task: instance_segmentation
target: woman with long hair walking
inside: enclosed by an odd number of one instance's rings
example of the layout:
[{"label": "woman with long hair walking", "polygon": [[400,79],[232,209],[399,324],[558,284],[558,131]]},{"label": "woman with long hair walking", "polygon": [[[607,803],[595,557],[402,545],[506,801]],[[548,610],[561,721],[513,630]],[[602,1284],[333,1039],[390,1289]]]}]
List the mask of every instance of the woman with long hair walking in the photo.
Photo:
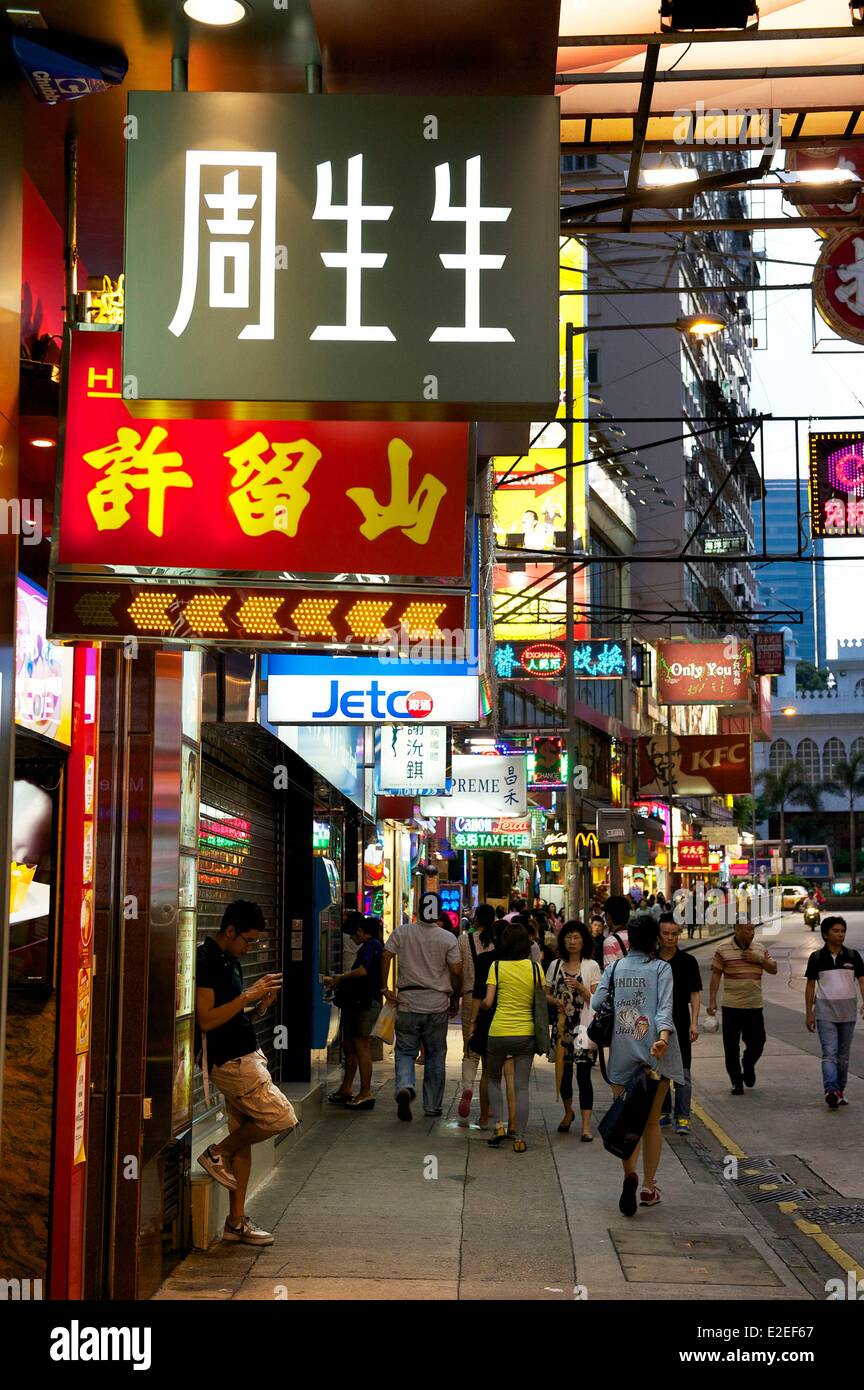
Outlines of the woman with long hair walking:
[{"label": "woman with long hair walking", "polygon": [[559,1132],[569,1132],[574,1118],[573,1093],[575,1071],[581,1117],[581,1142],[590,1142],[593,1105],[592,1069],[596,1056],[596,1049],[583,1033],[592,1019],[591,998],[601,979],[601,969],[593,958],[591,933],[581,921],[571,920],[564,925],[558,935],[558,956],[546,973],[546,993],[554,1014],[550,1055],[554,1059],[557,1089],[564,1106],[564,1117],[558,1128]]}]

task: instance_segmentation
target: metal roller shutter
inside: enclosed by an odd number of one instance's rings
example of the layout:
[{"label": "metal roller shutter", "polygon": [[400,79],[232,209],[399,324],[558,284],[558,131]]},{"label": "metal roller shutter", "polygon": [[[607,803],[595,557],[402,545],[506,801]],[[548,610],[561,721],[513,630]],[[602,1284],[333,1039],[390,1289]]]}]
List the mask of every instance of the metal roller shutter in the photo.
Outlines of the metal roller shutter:
[{"label": "metal roller shutter", "polygon": [[[263,974],[282,970],[281,877],[284,832],[279,801],[272,788],[272,767],[259,757],[256,750],[226,740],[223,731],[205,728],[202,732],[202,769],[200,799],[197,922],[197,944],[218,931],[225,906],[238,897],[259,903],[271,933],[262,944],[246,954],[242,964],[244,985],[250,985]],[[259,1046],[265,1052],[273,1077],[279,1079],[279,1067],[273,1043],[273,1013],[255,1025]],[[196,1120],[206,1112],[201,1072],[195,1069],[194,1112]]]}]

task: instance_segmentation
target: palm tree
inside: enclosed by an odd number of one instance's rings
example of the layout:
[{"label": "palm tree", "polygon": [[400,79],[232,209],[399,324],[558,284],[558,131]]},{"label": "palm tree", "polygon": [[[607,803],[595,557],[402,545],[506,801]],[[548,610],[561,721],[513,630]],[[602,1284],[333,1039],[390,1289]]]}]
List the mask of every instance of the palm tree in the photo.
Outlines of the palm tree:
[{"label": "palm tree", "polygon": [[768,814],[779,812],[780,824],[780,857],[785,859],[785,809],[788,804],[800,803],[809,792],[810,787],[803,767],[795,761],[790,761],[777,770],[764,770],[757,774],[756,783],[761,793],[761,799]]},{"label": "palm tree", "polygon": [[857,861],[855,832],[856,820],[856,800],[864,795],[864,753],[855,750],[848,759],[841,759],[834,764],[833,777],[822,784],[822,789],[828,794],[848,798],[849,814],[850,873],[853,892],[856,878]]},{"label": "palm tree", "polygon": [[826,790],[824,786],[808,784],[802,787],[796,799],[806,810],[808,817],[802,819],[797,826],[800,841],[809,840],[818,841],[820,837],[824,835],[824,824],[823,820],[824,810],[822,803]]}]

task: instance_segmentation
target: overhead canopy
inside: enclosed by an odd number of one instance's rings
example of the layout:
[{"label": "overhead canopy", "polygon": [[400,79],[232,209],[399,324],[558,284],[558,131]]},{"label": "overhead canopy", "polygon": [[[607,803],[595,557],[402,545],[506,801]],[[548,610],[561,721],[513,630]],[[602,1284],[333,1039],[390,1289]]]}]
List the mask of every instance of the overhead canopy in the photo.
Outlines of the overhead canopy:
[{"label": "overhead canopy", "polygon": [[[864,28],[851,25],[849,0],[761,0],[759,28],[742,32],[661,34],[658,0],[604,0],[604,4],[586,5],[583,0],[562,0],[559,28],[558,83],[562,114],[562,144],[571,147],[628,145],[633,139],[640,99],[647,118],[645,145],[682,147],[719,140],[704,140],[704,129],[688,127],[683,113],[718,110],[731,113],[779,110],[783,145],[864,138]],[[730,116],[727,137],[741,131],[741,116]],[[744,133],[740,143],[759,144]]]}]

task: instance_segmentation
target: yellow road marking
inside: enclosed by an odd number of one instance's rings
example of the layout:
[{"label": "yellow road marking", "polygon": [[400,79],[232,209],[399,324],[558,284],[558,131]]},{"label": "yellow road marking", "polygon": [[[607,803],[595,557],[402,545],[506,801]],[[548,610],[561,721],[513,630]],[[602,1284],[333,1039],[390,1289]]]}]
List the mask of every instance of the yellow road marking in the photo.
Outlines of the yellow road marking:
[{"label": "yellow road marking", "polygon": [[698,1102],[692,1100],[691,1108],[697,1117],[722,1145],[726,1154],[733,1156],[741,1160],[747,1157],[745,1153],[704,1109]]},{"label": "yellow road marking", "polygon": [[[800,1218],[794,1218],[796,1227],[815,1241],[826,1254],[845,1271],[854,1273],[856,1280],[860,1281],[864,1280],[864,1267],[860,1264],[832,1238],[823,1232],[820,1224]],[[724,1147],[725,1153],[744,1161],[748,1157],[744,1152],[695,1099],[691,1104],[691,1108],[697,1117]],[[798,1209],[798,1204],[793,1202],[777,1202],[778,1209],[789,1215]],[[760,1184],[760,1189],[765,1191],[769,1184]]]}]

